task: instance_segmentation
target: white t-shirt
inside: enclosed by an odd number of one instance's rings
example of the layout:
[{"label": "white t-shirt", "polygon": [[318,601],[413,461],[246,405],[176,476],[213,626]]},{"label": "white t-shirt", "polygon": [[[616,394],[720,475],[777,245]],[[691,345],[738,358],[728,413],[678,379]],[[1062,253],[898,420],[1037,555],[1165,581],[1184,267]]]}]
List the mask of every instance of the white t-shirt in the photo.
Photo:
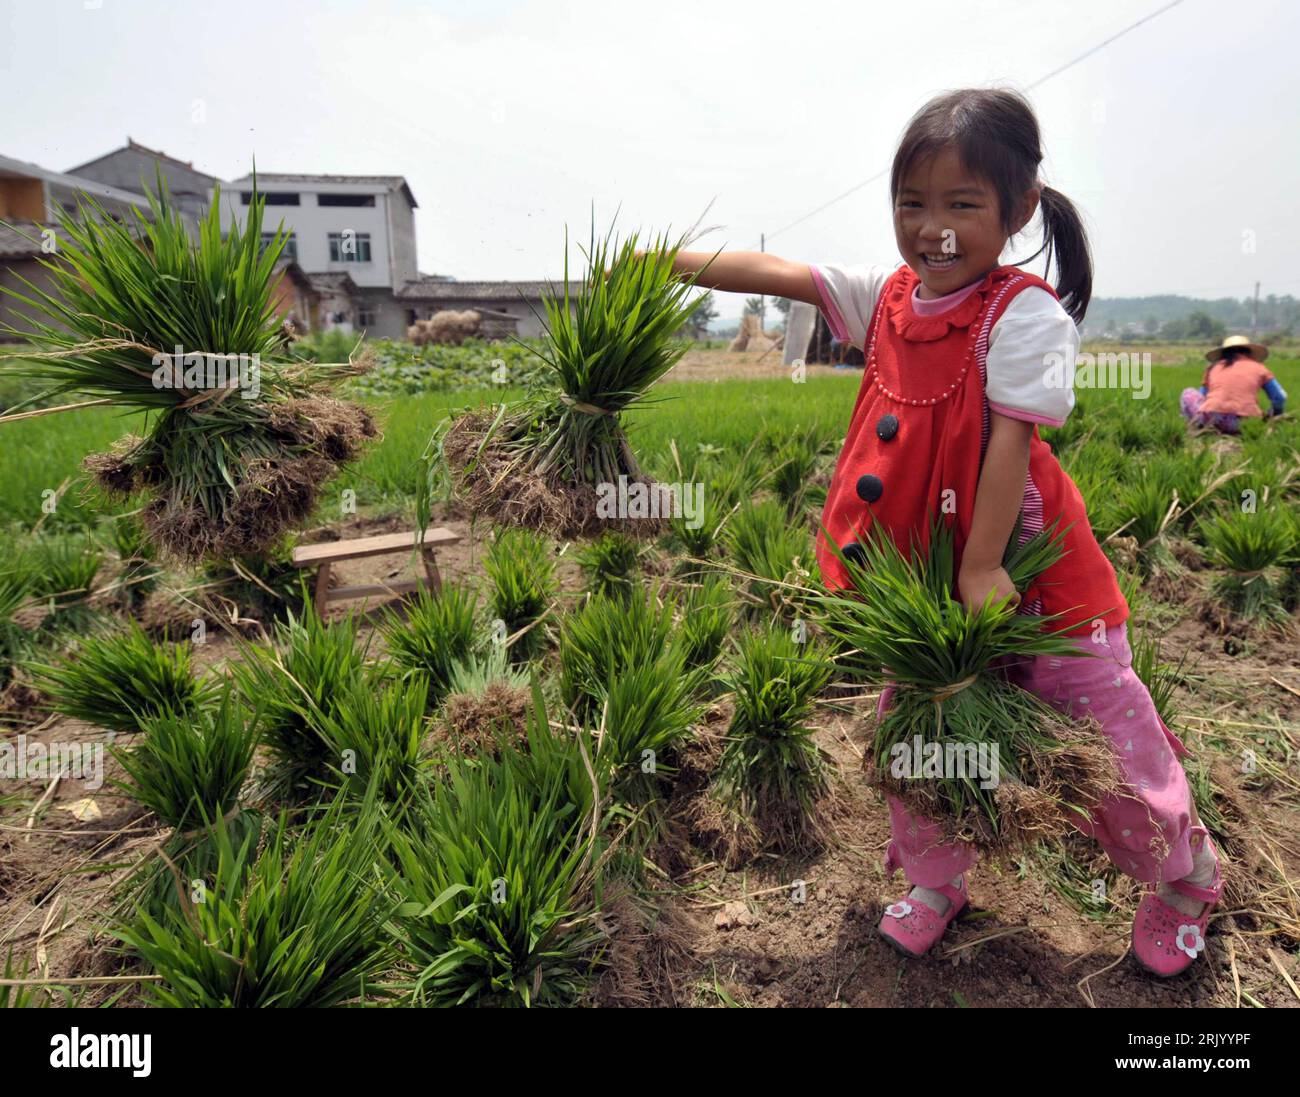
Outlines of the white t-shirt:
[{"label": "white t-shirt", "polygon": [[[1034,285],[1016,294],[992,328],[988,339],[986,396],[992,410],[1009,417],[1051,426],[1061,426],[1074,406],[1074,368],[1080,342],[1078,330],[1070,316],[1052,295]],[[834,337],[863,348],[876,302],[886,282],[896,268],[867,264],[818,263],[810,267],[826,307],[822,311]]]}]

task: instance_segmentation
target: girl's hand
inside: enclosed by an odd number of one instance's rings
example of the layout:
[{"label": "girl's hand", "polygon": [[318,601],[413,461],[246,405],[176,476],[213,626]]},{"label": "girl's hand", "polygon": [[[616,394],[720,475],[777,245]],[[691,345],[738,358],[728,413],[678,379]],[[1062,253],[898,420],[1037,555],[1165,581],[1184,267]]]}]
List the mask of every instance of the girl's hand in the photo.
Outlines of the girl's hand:
[{"label": "girl's hand", "polygon": [[1018,606],[1022,598],[1014,586],[1009,575],[1003,567],[987,568],[963,566],[958,575],[958,592],[962,602],[968,610],[973,612],[983,606],[990,593],[993,593],[995,600],[1010,598],[1011,606]]}]

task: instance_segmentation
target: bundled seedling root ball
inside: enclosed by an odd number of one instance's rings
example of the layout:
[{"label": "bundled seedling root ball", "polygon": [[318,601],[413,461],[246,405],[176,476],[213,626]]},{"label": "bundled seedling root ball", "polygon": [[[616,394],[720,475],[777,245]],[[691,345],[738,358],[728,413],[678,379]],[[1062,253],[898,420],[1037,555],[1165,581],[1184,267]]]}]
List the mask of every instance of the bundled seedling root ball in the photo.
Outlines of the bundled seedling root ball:
[{"label": "bundled seedling root ball", "polygon": [[[232,437],[226,464],[235,486],[222,492],[215,505],[191,490],[182,466],[187,457],[174,460],[158,443],[160,430],[148,439],[129,437],[108,453],[89,455],[83,463],[102,489],[116,497],[141,492],[150,497],[139,515],[149,540],[172,559],[187,564],[264,552],[288,531],[301,527],[315,508],[321,488],[341,466],[356,458],[364,443],[378,434],[373,418],[363,407],[320,395],[288,400],[265,409],[257,428]],[[208,423],[200,413],[177,430],[177,442],[170,453],[193,452],[187,436],[221,430],[221,422]]]},{"label": "bundled seedling root ball", "polygon": [[[948,838],[970,842],[988,854],[1014,853],[1064,836],[1106,797],[1119,793],[1122,786],[1112,748],[1095,721],[1071,721],[1028,692],[1004,680],[996,671],[990,671],[947,700],[935,702],[935,691],[908,686],[896,688],[891,705],[877,727],[865,763],[875,786],[901,799],[910,810],[937,823]],[[979,746],[997,746],[996,785],[981,789]],[[926,777],[928,758],[937,768],[945,757],[962,759],[970,778]]]},{"label": "bundled seedling root ball", "polygon": [[563,295],[552,292],[546,298],[547,327],[541,356],[549,367],[549,383],[516,402],[467,412],[439,427],[429,449],[430,478],[420,498],[421,517],[425,517],[434,480],[448,474],[451,486],[474,511],[499,523],[530,527],[561,538],[588,537],[613,528],[638,537],[657,537],[675,512],[675,495],[642,473],[619,418],[631,406],[647,403],[646,393],[681,357],[688,344],[677,335],[703,298],[689,299],[698,274],[683,278],[673,273],[673,259],[688,237],[670,245],[659,236],[644,253],[636,249],[636,234],[620,245],[592,237],[585,288],[575,299],[569,295],[567,246]]},{"label": "bundled seedling root ball", "polygon": [[[859,540],[864,552],[861,562],[838,553],[853,581],[853,591],[818,596],[829,631],[844,642],[847,670],[876,685],[894,687],[890,705],[877,724],[865,762],[875,784],[939,826],[948,838],[969,842],[989,855],[1009,855],[1066,835],[1099,804],[1124,790],[1118,760],[1108,740],[1094,721],[1073,721],[1009,680],[1003,669],[1010,660],[1077,653],[1070,638],[1043,628],[1050,620],[1018,613],[1007,603],[990,602],[972,613],[953,597],[954,545],[950,527],[936,523],[927,554],[914,545],[909,556],[875,529]],[[1020,590],[1058,558],[1061,550],[1049,529],[1021,544],[1018,523],[1004,565]]]},{"label": "bundled seedling root ball", "polygon": [[[185,565],[263,551],[309,517],[324,483],[378,433],[369,412],[327,394],[340,378],[363,371],[365,365],[321,366],[287,359],[276,294],[283,233],[262,245],[262,202],[255,192],[243,226],[235,224],[222,236],[217,193],[195,243],[160,182],[158,195],[150,195],[151,215],[127,226],[113,220],[91,199],[77,220],[64,213],[57,260],[44,261],[54,293],[24,282],[28,293],[4,291],[38,315],[33,351],[11,371],[48,383],[47,395],[80,394],[97,403],[150,412],[147,435],[123,437],[110,451],[86,457],[85,466],[101,487],[114,496],[142,495],[141,520],[148,540],[173,560]],[[64,405],[28,414],[65,410],[79,405]]]}]

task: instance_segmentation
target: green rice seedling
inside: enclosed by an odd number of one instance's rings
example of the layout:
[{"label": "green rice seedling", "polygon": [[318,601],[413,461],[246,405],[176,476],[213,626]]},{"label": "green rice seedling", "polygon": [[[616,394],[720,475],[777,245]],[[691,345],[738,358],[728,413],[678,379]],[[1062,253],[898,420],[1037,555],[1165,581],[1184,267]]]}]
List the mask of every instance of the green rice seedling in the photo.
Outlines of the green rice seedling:
[{"label": "green rice seedling", "polygon": [[0,572],[0,691],[12,680],[14,665],[25,657],[29,649],[26,630],[20,627],[14,617],[31,599],[32,579],[26,570]]},{"label": "green rice seedling", "polygon": [[351,615],[338,622],[325,622],[312,611],[299,618],[291,614],[274,628],[273,647],[244,644],[241,659],[231,666],[232,675],[247,704],[261,711],[262,739],[275,761],[271,788],[284,793],[328,783],[333,775],[332,766],[337,760],[332,744],[322,735],[321,726],[353,688],[366,681],[366,649],[358,646],[358,621]]},{"label": "green rice seedling", "polygon": [[49,607],[50,613],[42,625],[43,632],[84,630],[93,624],[95,616],[89,604],[104,561],[103,552],[95,542],[82,536],[54,536],[44,535],[35,539],[21,568],[33,577],[32,593]]},{"label": "green rice seedling", "polygon": [[251,766],[258,739],[257,712],[248,713],[228,686],[214,704],[182,715],[170,710],[148,717],[141,722],[142,735],[130,746],[109,748],[126,773],[126,780],[113,782],[138,803],[151,810],[163,825],[180,830],[233,811]]},{"label": "green rice seedling", "polygon": [[430,763],[421,750],[429,725],[427,710],[429,682],[417,674],[387,683],[366,676],[352,683],[336,700],[330,712],[324,714],[317,726],[321,737],[329,744],[334,780],[351,795],[361,799],[372,785],[383,802],[402,805],[429,777]]},{"label": "green rice seedling", "polygon": [[[22,278],[23,290],[2,289],[32,317],[34,350],[15,357],[8,370],[48,386],[40,397],[79,395],[90,401],[149,413],[146,437],[127,436],[108,452],[87,457],[86,466],[111,498],[145,497],[140,516],[151,542],[186,564],[258,552],[310,515],[322,484],[377,432],[369,412],[326,395],[332,384],[358,371],[348,366],[308,365],[290,360],[277,305],[277,267],[287,236],[281,229],[263,241],[263,199],[255,190],[241,225],[236,217],[223,232],[219,191],[194,237],[159,176],[157,192],[148,194],[150,211],[123,222],[113,217],[93,198],[85,197],[75,213],[59,210],[59,255],[41,262],[50,292]],[[67,403],[35,414],[76,407]]]},{"label": "green rice seedling", "polygon": [[[864,561],[849,560],[837,551],[853,583],[850,592],[819,595],[827,629],[857,654],[843,660],[848,671],[870,682],[895,687],[892,703],[877,725],[869,754],[876,782],[920,814],[936,820],[952,836],[1001,855],[1068,831],[1071,819],[1120,787],[1117,764],[1108,742],[1092,722],[1073,723],[1038,698],[1008,681],[994,666],[996,660],[1073,652],[1072,638],[1046,629],[1052,620],[1017,613],[1006,601],[990,600],[972,612],[954,597],[954,537],[948,525],[935,525],[927,553],[913,545],[908,556],[874,526],[862,540]],[[1004,565],[1017,589],[1023,589],[1061,553],[1052,528],[1018,546],[1018,534],[1013,532]]]},{"label": "green rice seedling", "polygon": [[1172,728],[1176,721],[1175,690],[1188,678],[1184,668],[1187,657],[1186,651],[1176,665],[1162,661],[1162,639],[1158,633],[1150,629],[1141,631],[1131,640],[1132,668],[1149,692],[1157,712],[1166,725]]},{"label": "green rice seedling", "polygon": [[559,650],[559,683],[562,702],[582,716],[588,716],[599,704],[603,690],[628,670],[652,662],[674,639],[672,605],[657,605],[655,592],[643,592],[625,603],[606,596],[594,596],[562,622]]},{"label": "green rice seedling", "polygon": [[[712,496],[705,489],[701,494],[699,510],[696,514],[675,513],[670,521],[669,547],[678,548],[691,558],[697,560],[709,560],[714,554],[719,540],[722,518],[712,500]],[[700,567],[687,561],[680,561],[676,569],[679,574],[694,575],[699,573]]]},{"label": "green rice seedling", "polygon": [[[689,344],[677,334],[704,298],[691,292],[699,274],[683,277],[673,271],[673,258],[689,237],[671,243],[663,236],[654,237],[648,250],[638,252],[636,233],[619,244],[610,233],[598,240],[593,223],[584,288],[576,297],[570,294],[566,237],[564,293],[552,291],[544,297],[546,333],[539,353],[548,368],[546,382],[515,403],[472,412],[447,422],[435,435],[429,450],[431,469],[441,470],[445,459],[454,485],[475,513],[488,515],[504,524],[521,524],[563,537],[588,536],[616,524],[624,532],[636,535],[657,535],[664,519],[650,504],[651,483],[642,472],[619,419],[629,409],[649,403],[647,392],[682,356]],[[631,494],[627,514],[605,514],[605,494],[621,484],[639,488],[646,511],[635,511]],[[418,499],[419,520],[426,518],[431,483]]]},{"label": "green rice seedling", "polygon": [[636,575],[645,552],[641,542],[617,530],[608,530],[586,545],[578,552],[577,559],[586,577],[588,592],[625,600],[632,597],[637,588]]},{"label": "green rice seedling", "polygon": [[809,721],[813,711],[813,700],[829,681],[833,668],[822,649],[812,643],[798,643],[788,628],[772,626],[740,636],[735,665],[726,678],[736,705],[721,756],[709,792],[732,815],[753,825],[760,837],[788,850],[804,847],[817,832],[818,802],[829,791],[830,760],[815,743]]},{"label": "green rice seedling", "polygon": [[734,623],[736,606],[734,595],[727,580],[723,576],[709,575],[698,584],[686,588],[677,603],[680,617],[678,626],[685,648],[686,667],[711,670],[721,654],[723,644]]},{"label": "green rice seedling", "polygon": [[1114,495],[1114,505],[1107,512],[1115,527],[1107,531],[1107,536],[1132,538],[1137,547],[1135,562],[1145,577],[1178,572],[1178,564],[1169,547],[1169,537],[1181,510],[1180,501],[1176,495],[1174,486],[1167,476],[1156,478],[1147,476],[1132,483],[1122,484]]},{"label": "green rice seedling", "polygon": [[137,611],[147,597],[157,586],[162,570],[155,561],[155,553],[145,534],[143,526],[131,514],[117,515],[109,523],[112,544],[118,559],[119,569],[114,583],[116,602],[130,612]]},{"label": "green rice seedling", "polygon": [[707,672],[702,669],[687,669],[683,646],[674,642],[649,659],[626,667],[599,688],[590,720],[595,726],[592,754],[602,785],[609,787],[616,802],[637,807],[657,800],[667,781],[675,775],[674,756],[702,715],[702,707],[694,699],[702,688]]},{"label": "green rice seedling", "polygon": [[302,830],[291,829],[286,814],[268,827],[252,828],[217,819],[211,826],[211,875],[181,884],[181,901],[149,911],[139,907],[112,932],[162,980],[143,987],[147,1002],[154,1006],[184,1008],[299,1008],[343,1005],[382,993],[374,984],[389,963],[384,928],[395,906],[385,893],[377,851],[380,847],[380,812],[372,796],[357,807],[339,798]]},{"label": "green rice seedling", "polygon": [[428,705],[434,709],[446,694],[453,666],[483,648],[486,639],[480,626],[477,596],[466,588],[447,583],[437,594],[423,586],[402,615],[389,610],[383,618],[381,629],[389,657],[406,676],[421,676],[427,680],[429,690]]},{"label": "green rice seedling", "polygon": [[498,530],[484,557],[484,568],[490,581],[489,612],[503,623],[508,636],[514,636],[527,627],[511,646],[511,658],[517,662],[526,662],[540,655],[547,647],[547,635],[543,625],[538,623],[550,609],[558,590],[554,557],[545,541],[532,531],[518,528]]},{"label": "green rice seedling", "polygon": [[793,518],[801,512],[805,503],[805,495],[820,464],[820,455],[817,451],[802,443],[802,439],[792,439],[777,450],[773,457],[773,464],[769,482],[772,489],[780,500],[785,504],[788,515]]},{"label": "green rice seedling", "polygon": [[711,475],[704,481],[708,496],[717,501],[719,510],[729,513],[738,506],[750,500],[758,493],[768,488],[772,474],[772,467],[763,453],[760,443],[761,439],[757,437],[736,459],[726,460],[722,454],[718,454]]},{"label": "green rice seedling", "polygon": [[440,789],[420,794],[402,826],[385,824],[396,867],[392,888],[402,898],[391,926],[403,960],[415,966],[416,974],[405,988],[416,1006],[557,1006],[574,1004],[584,990],[603,935],[594,926],[599,880],[599,808],[595,808],[580,738],[551,729],[539,688],[535,682],[526,751],[504,743],[498,753],[471,760],[450,759]]},{"label": "green rice seedling", "polygon": [[754,503],[744,502],[726,525],[724,537],[730,557],[736,567],[748,577],[746,591],[750,598],[751,611],[796,614],[805,596],[801,591],[791,589],[791,585],[807,587],[813,585],[815,562],[811,535],[807,528],[789,525],[784,507],[773,498]]},{"label": "green rice seedling", "polygon": [[1222,604],[1227,613],[1243,621],[1281,621],[1286,615],[1282,590],[1283,570],[1296,548],[1296,528],[1294,518],[1279,501],[1250,511],[1227,507],[1199,523],[1198,533],[1211,563],[1227,573],[1218,575],[1211,586],[1211,597]]},{"label": "green rice seedling", "polygon": [[136,622],[129,622],[123,630],[95,633],[83,638],[69,657],[56,664],[31,662],[27,664],[33,686],[48,696],[52,711],[121,733],[140,732],[150,718],[169,714],[181,719],[193,719],[214,698],[212,683],[194,674],[190,643],[161,643],[150,638]]}]

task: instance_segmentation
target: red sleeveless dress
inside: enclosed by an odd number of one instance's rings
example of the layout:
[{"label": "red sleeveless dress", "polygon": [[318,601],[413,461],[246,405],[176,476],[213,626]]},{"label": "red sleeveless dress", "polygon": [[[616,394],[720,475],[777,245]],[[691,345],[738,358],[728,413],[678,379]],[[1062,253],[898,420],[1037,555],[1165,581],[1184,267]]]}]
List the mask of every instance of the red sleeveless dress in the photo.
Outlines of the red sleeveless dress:
[{"label": "red sleeveless dress", "polygon": [[[968,296],[942,315],[920,317],[910,305],[919,278],[905,265],[887,279],[874,310],[864,351],[866,360],[862,382],[823,511],[822,523],[849,558],[861,551],[854,543],[874,523],[880,523],[905,550],[913,540],[927,548],[930,523],[936,515],[954,524],[957,564],[970,532],[983,454],[989,437],[990,413],[985,395],[987,344],[992,327],[1018,293],[1035,286],[1057,296],[1047,282],[1010,265],[994,268]],[[1083,634],[1097,618],[1110,627],[1127,620],[1128,609],[1112,568],[1093,535],[1079,491],[1034,427],[1022,511],[1022,542],[1060,517],[1066,552],[1023,596],[1020,612],[1063,615],[1051,627]],[[848,576],[818,531],[816,553],[824,583],[832,591],[850,586]]]}]

